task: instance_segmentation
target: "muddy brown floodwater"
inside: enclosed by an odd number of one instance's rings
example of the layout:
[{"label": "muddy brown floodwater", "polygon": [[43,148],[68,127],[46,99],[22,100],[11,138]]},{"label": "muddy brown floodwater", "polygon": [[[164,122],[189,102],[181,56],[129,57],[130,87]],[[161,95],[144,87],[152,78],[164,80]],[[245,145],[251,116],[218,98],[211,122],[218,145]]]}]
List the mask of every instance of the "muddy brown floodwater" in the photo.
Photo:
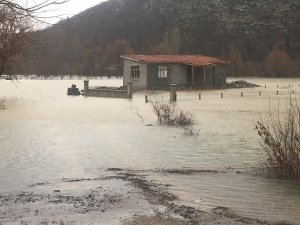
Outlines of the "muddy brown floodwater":
[{"label": "muddy brown floodwater", "polygon": [[[169,223],[206,224],[210,221],[223,224],[230,223],[270,224],[282,221],[300,224],[300,185],[298,181],[271,178],[257,174],[261,159],[259,140],[254,128],[256,122],[270,110],[283,110],[287,96],[293,91],[294,95],[299,97],[300,89],[300,79],[244,79],[250,82],[262,86],[248,89],[201,90],[201,100],[199,100],[199,91],[179,91],[177,104],[179,108],[191,111],[195,119],[195,129],[200,130],[197,137],[185,135],[182,129],[159,126],[149,104],[145,104],[145,94],[150,99],[168,102],[169,92],[155,91],[136,92],[132,100],[122,99],[93,98],[66,96],[67,88],[74,84],[82,90],[83,80],[21,80],[15,83],[0,79],[0,100],[5,99],[6,110],[0,110],[0,224],[131,224],[154,224],[160,220]],[[122,79],[100,79],[90,81],[90,86],[118,86],[122,84]],[[130,168],[125,170],[107,171],[107,168]],[[169,193],[164,200],[156,196],[162,193]]]}]

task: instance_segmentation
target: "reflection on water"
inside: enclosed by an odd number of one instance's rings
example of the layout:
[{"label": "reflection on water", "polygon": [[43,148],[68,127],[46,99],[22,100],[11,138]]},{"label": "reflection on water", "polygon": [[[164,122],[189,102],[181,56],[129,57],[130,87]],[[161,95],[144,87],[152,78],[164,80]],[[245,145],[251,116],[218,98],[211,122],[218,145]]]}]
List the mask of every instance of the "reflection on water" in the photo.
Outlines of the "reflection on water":
[{"label": "reflection on water", "polygon": [[[300,221],[300,195],[299,184],[291,182],[264,178],[255,174],[252,169],[257,167],[261,158],[258,151],[259,141],[254,129],[256,121],[269,110],[269,106],[274,109],[283,108],[285,99],[290,91],[289,87],[299,90],[300,79],[253,79],[249,81],[268,87],[239,90],[211,90],[201,91],[202,101],[198,99],[199,91],[178,92],[178,107],[189,110],[193,113],[197,122],[195,126],[201,130],[197,138],[184,135],[181,129],[158,126],[145,126],[149,124],[156,124],[156,118],[153,114],[150,105],[144,103],[145,92],[135,93],[133,100],[75,97],[66,96],[67,88],[73,83],[83,89],[83,81],[52,81],[22,80],[16,87],[11,81],[0,80],[0,97],[6,96],[7,110],[0,110],[0,192],[22,190],[31,184],[46,180],[54,181],[63,177],[82,177],[88,174],[99,175],[102,169],[109,167],[129,167],[141,169],[182,167],[218,169],[233,168],[225,173],[187,176],[160,176],[155,178],[173,184],[172,190],[179,195],[183,202],[204,209],[217,206],[226,206],[232,208],[242,214],[266,219]],[[91,81],[91,85],[121,85],[122,81],[117,79]],[[169,97],[169,92],[146,92],[152,98],[167,101]],[[146,122],[142,122],[137,113],[141,115]],[[240,91],[244,91],[244,98],[241,97]],[[278,83],[279,96],[275,95],[277,90]],[[225,98],[219,97],[222,91]],[[262,90],[262,97],[258,95]]]}]

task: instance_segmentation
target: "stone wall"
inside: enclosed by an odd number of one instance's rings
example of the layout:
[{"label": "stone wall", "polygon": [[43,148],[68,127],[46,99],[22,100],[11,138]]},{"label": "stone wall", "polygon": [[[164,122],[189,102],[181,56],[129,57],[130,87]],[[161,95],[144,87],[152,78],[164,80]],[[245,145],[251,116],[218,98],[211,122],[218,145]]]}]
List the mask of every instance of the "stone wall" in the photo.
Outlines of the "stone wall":
[{"label": "stone wall", "polygon": [[133,90],[132,82],[128,82],[126,87],[114,88],[116,87],[100,87],[90,88],[89,86],[89,82],[90,81],[86,80],[84,82],[84,95],[87,96],[96,97],[115,98],[126,98],[130,99],[132,98]]},{"label": "stone wall", "polygon": [[218,66],[210,67],[209,66],[205,68],[205,88],[220,88],[224,86],[225,86],[226,82],[226,77],[224,73],[222,73],[221,68],[220,70],[221,65],[216,65]]},{"label": "stone wall", "polygon": [[178,64],[174,64],[170,66],[170,83],[174,83],[181,86],[185,86],[187,81],[187,66],[185,65]]},{"label": "stone wall", "polygon": [[[172,83],[176,84],[180,86],[185,86],[187,77],[186,78],[187,70],[187,66],[179,64],[149,64],[148,67],[148,82],[147,80],[148,85],[148,89],[169,89],[170,84]],[[158,75],[158,67],[161,66],[167,66],[168,75],[167,78],[159,78]]]},{"label": "stone wall", "polygon": [[115,98],[129,98],[128,95],[127,90],[118,90],[100,89],[88,89],[87,94],[84,96],[98,97]]},{"label": "stone wall", "polygon": [[[132,82],[133,84],[133,90],[143,90],[147,89],[147,64],[130,60],[126,59],[125,58],[123,62],[124,64],[124,70],[123,85],[126,86],[128,82]],[[132,78],[131,76],[130,67],[132,66],[140,66],[140,78]]]}]

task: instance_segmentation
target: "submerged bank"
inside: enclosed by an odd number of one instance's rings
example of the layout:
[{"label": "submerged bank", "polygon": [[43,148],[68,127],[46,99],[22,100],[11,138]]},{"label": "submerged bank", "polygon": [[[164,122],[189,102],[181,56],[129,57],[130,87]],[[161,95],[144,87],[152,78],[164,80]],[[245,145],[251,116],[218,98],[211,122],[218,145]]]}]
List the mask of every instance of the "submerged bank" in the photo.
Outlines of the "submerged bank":
[{"label": "submerged bank", "polygon": [[[142,225],[154,224],[167,225],[188,225],[201,224],[210,225],[221,224],[242,225],[246,224],[255,225],[293,224],[288,222],[270,222],[252,218],[240,216],[228,208],[222,207],[218,207],[208,211],[199,210],[192,207],[178,204],[173,202],[179,198],[169,191],[169,184],[162,184],[150,181],[143,171],[126,170],[116,168],[107,170],[101,177],[87,178],[64,178],[54,183],[37,183],[29,186],[28,189],[20,193],[0,193],[0,224],[20,225],[39,224],[43,225],[57,224],[62,225],[69,224],[80,225],[87,224]],[[177,170],[156,170],[150,171],[156,173],[176,173],[184,176],[188,176],[195,173],[218,173],[219,171],[175,169]]]}]

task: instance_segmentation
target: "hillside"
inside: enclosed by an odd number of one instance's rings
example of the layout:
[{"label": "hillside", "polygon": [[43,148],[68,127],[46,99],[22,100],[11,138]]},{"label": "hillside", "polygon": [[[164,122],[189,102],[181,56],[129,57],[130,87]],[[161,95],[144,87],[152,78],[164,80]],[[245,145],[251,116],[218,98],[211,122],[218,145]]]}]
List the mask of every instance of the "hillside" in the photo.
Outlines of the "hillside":
[{"label": "hillside", "polygon": [[[18,65],[17,72],[25,73],[60,74],[74,73],[81,74],[95,74],[104,73],[106,67],[113,67],[120,68],[120,63],[118,55],[132,53],[170,53],[201,54],[220,57],[232,61],[232,75],[267,75],[282,76],[299,74],[300,45],[300,0],[159,0],[110,0],[91,8],[69,19],[61,22],[50,28],[35,34],[41,40],[29,54],[21,59]],[[279,60],[285,62],[275,71],[271,71],[274,62]]]}]

